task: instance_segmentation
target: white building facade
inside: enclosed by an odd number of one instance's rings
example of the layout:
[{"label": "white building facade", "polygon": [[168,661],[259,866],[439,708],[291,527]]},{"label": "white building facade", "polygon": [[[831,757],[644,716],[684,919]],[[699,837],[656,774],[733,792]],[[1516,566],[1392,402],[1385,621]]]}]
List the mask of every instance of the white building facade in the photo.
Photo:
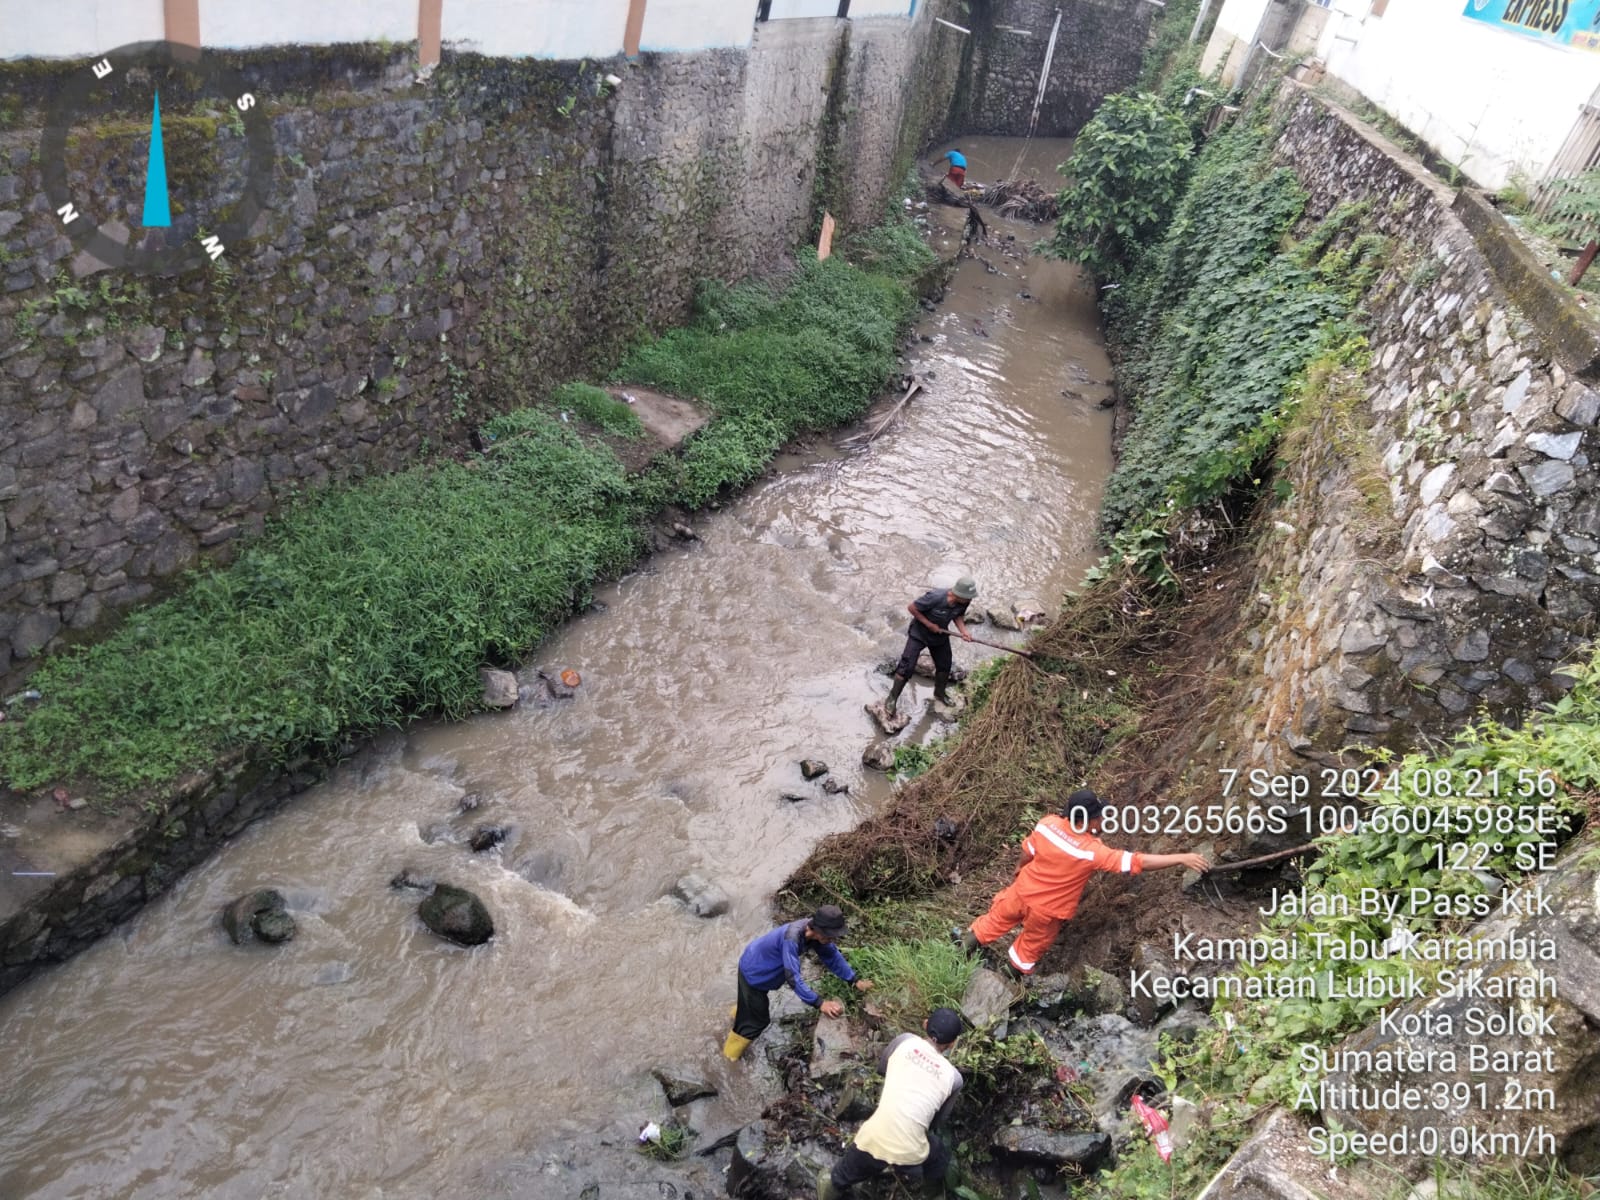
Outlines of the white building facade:
[{"label": "white building facade", "polygon": [[1254,75],[1266,55],[1306,59],[1313,79],[1319,71],[1353,89],[1409,129],[1474,182],[1492,191],[1519,179],[1530,184],[1591,166],[1600,155],[1600,0],[1333,0],[1325,5],[1296,0],[1225,0],[1203,60],[1203,70],[1222,69],[1224,82],[1231,86],[1242,70]]},{"label": "white building facade", "polygon": [[0,59],[69,58],[106,52],[132,42],[163,40],[204,47],[239,49],[285,45],[324,45],[371,42],[416,43],[421,64],[437,62],[441,46],[503,58],[596,59],[647,52],[681,52],[750,47],[762,24],[799,20],[915,20],[919,0],[338,0],[270,0],[57,0],[45,7],[36,0],[0,0]]}]

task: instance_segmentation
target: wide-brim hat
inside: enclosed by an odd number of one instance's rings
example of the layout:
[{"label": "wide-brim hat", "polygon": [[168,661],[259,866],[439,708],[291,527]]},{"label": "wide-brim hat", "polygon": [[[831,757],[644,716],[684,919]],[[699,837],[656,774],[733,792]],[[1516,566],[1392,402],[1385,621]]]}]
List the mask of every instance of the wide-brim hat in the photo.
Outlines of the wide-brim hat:
[{"label": "wide-brim hat", "polygon": [[816,910],[810,921],[811,928],[820,934],[833,938],[841,936],[846,930],[846,918],[841,909],[833,905],[823,905]]},{"label": "wide-brim hat", "polygon": [[958,598],[970,600],[977,596],[977,586],[975,580],[969,576],[962,576],[955,583],[951,589]]}]

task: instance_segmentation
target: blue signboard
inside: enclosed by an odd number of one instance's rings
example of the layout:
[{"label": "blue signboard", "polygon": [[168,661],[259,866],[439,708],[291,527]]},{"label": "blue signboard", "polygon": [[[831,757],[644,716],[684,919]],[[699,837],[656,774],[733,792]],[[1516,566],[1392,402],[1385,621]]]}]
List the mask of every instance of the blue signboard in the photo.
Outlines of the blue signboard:
[{"label": "blue signboard", "polygon": [[1600,0],[1468,0],[1464,13],[1467,17],[1498,26],[1509,31],[1551,42],[1600,52]]}]

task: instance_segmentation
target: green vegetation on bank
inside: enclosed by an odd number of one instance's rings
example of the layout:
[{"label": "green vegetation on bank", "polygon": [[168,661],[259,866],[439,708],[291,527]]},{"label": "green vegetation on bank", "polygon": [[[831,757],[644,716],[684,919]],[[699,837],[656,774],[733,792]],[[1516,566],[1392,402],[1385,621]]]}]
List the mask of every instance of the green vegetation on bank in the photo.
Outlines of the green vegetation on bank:
[{"label": "green vegetation on bank", "polygon": [[[1393,931],[1385,918],[1361,914],[1362,888],[1404,898],[1420,886],[1441,897],[1484,895],[1492,886],[1515,887],[1521,878],[1516,848],[1541,839],[1521,826],[1541,805],[1557,812],[1570,831],[1570,819],[1595,816],[1594,801],[1600,790],[1600,657],[1598,650],[1587,663],[1567,668],[1576,685],[1547,711],[1532,713],[1520,729],[1481,719],[1438,753],[1415,752],[1383,766],[1378,786],[1362,799],[1371,805],[1357,830],[1319,838],[1320,856],[1305,873],[1309,915],[1279,915],[1263,925],[1262,934],[1273,937],[1297,936],[1308,946],[1315,935],[1385,941]],[[1126,1159],[1114,1173],[1097,1181],[1097,1194],[1109,1196],[1166,1196],[1178,1170],[1186,1181],[1204,1183],[1242,1141],[1258,1112],[1274,1104],[1293,1106],[1300,1088],[1317,1084],[1285,1046],[1329,1046],[1371,1022],[1388,1002],[1384,997],[1354,998],[1346,994],[1354,976],[1426,975],[1445,964],[1420,957],[1348,962],[1314,956],[1298,960],[1264,962],[1246,972],[1267,979],[1314,979],[1314,997],[1269,1000],[1219,999],[1213,1007],[1214,1030],[1185,1047],[1171,1047],[1162,1069],[1169,1087],[1206,1108],[1210,1124],[1183,1161],[1166,1166],[1153,1156]],[[1457,800],[1462,809],[1493,816],[1491,852],[1468,868],[1440,869],[1435,857],[1438,834],[1406,816],[1413,811],[1425,818],[1441,809],[1440,780],[1499,780],[1479,798]],[[1557,1166],[1538,1167],[1536,1179],[1511,1171],[1477,1195],[1502,1197],[1565,1196],[1565,1173]],[[1463,935],[1468,920],[1422,914],[1407,917],[1406,931],[1417,938]],[[1188,1195],[1194,1191],[1179,1185],[1171,1194]]]},{"label": "green vegetation on bank", "polygon": [[[1250,484],[1293,407],[1310,361],[1338,345],[1353,344],[1357,334],[1347,320],[1364,279],[1341,239],[1353,223],[1353,209],[1334,214],[1299,248],[1286,240],[1304,205],[1304,193],[1290,170],[1270,166],[1267,133],[1247,124],[1231,128],[1209,142],[1170,224],[1107,304],[1107,318],[1123,356],[1119,381],[1137,412],[1102,506],[1102,528],[1110,534],[1218,500],[1239,483]],[[1362,262],[1374,257],[1379,244],[1362,241]]]},{"label": "green vegetation on bank", "polygon": [[[1334,370],[1362,364],[1366,349],[1354,316],[1360,297],[1375,277],[1384,249],[1382,237],[1358,232],[1362,208],[1343,205],[1295,242],[1293,232],[1302,217],[1306,195],[1291,171],[1271,164],[1272,133],[1260,108],[1246,112],[1190,158],[1187,140],[1173,140],[1182,118],[1166,101],[1146,95],[1111,99],[1102,111],[1136,108],[1146,126],[1165,130],[1163,138],[1140,137],[1118,158],[1129,179],[1156,177],[1171,205],[1148,204],[1129,214],[1107,199],[1129,190],[1113,181],[1093,188],[1099,224],[1064,217],[1052,246],[1056,252],[1118,273],[1104,310],[1119,363],[1119,385],[1135,414],[1104,499],[1100,526],[1111,551],[1093,577],[1101,578],[1116,564],[1130,565],[1169,590],[1176,584],[1167,553],[1173,529],[1196,512],[1210,516],[1257,493],[1280,436],[1304,394],[1310,364],[1320,360]],[[1069,188],[1061,202],[1067,213],[1079,194]],[[1181,167],[1182,187],[1171,183]]]},{"label": "green vegetation on bank", "polygon": [[619,379],[702,400],[715,417],[678,457],[660,456],[642,474],[630,475],[606,445],[583,438],[548,409],[570,413],[617,437],[638,436],[636,414],[596,387],[565,384],[543,408],[514,411],[483,426],[484,453],[320,493],[289,508],[226,569],[194,573],[169,600],[133,613],[104,641],[54,656],[30,680],[44,700],[0,727],[0,782],[21,791],[70,782],[100,800],[159,787],[236,752],[278,762],[426,713],[457,717],[479,706],[478,666],[513,663],[588,600],[594,583],[621,574],[642,552],[648,518],[666,504],[697,507],[754,477],[787,439],[858,416],[892,371],[896,336],[916,307],[906,283],[931,257],[904,222],[861,241],[900,276],[865,271],[839,258],[800,267],[784,287],[703,285],[692,324],[640,346],[619,370]]},{"label": "green vegetation on bank", "polygon": [[[764,468],[780,446],[797,435],[830,427],[859,415],[893,368],[896,336],[915,310],[915,300],[899,279],[864,272],[835,258],[804,267],[781,294],[757,284],[730,289],[713,283],[700,288],[693,322],[637,349],[618,369],[623,379],[694,398],[710,406],[718,419],[691,441],[680,460],[662,463],[664,490],[680,502],[699,507],[726,485],[746,483]],[[905,225],[902,237],[917,238],[915,230]]]},{"label": "green vegetation on bank", "polygon": [[615,398],[602,388],[579,382],[571,382],[559,386],[552,393],[550,400],[551,406],[587,421],[607,433],[624,438],[637,439],[644,437],[644,430],[638,417],[626,403]]},{"label": "green vegetation on bank", "polygon": [[1057,256],[1081,263],[1099,275],[1120,275],[1165,223],[1183,184],[1186,162],[1193,149],[1193,137],[1182,116],[1153,94],[1121,94],[1108,97],[1075,140],[1072,156],[1061,169],[1072,181],[1061,196],[1055,236],[1049,248]]}]

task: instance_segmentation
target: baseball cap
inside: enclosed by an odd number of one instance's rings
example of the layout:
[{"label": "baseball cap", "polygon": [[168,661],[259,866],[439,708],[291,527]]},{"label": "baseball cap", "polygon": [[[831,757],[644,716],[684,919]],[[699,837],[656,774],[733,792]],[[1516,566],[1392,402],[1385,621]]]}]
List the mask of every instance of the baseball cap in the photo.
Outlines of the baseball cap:
[{"label": "baseball cap", "polygon": [[1084,825],[1099,818],[1105,806],[1104,802],[1091,790],[1085,788],[1074,791],[1061,806],[1060,815],[1077,825]]},{"label": "baseball cap", "polygon": [[932,1010],[927,1019],[926,1030],[930,1038],[939,1044],[947,1044],[955,1041],[963,1031],[963,1022],[959,1013],[948,1007],[940,1007]]},{"label": "baseball cap", "polygon": [[845,932],[846,928],[845,916],[839,907],[832,905],[823,905],[816,910],[811,919],[810,924],[812,929],[831,938],[837,938]]}]

